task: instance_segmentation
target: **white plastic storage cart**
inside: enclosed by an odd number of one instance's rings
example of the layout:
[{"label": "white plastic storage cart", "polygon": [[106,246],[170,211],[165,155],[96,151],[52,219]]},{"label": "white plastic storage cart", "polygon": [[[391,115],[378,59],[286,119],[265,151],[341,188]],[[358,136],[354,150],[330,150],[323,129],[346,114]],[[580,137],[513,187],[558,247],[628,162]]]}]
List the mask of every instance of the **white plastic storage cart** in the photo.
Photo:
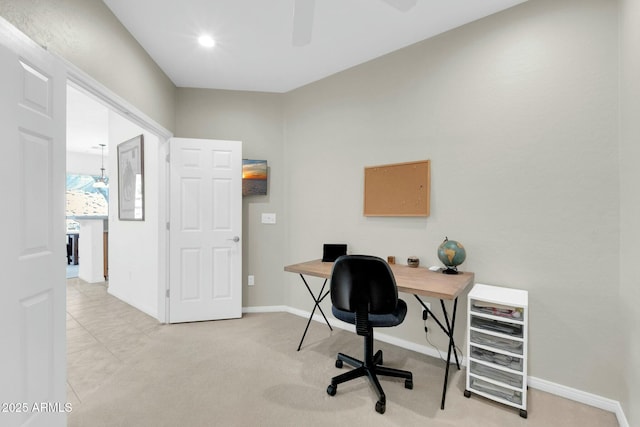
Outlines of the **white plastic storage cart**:
[{"label": "white plastic storage cart", "polygon": [[467,367],[465,396],[469,397],[473,393],[519,409],[520,416],[527,419],[527,370],[528,326],[528,291],[480,284],[475,284],[468,296],[468,312]]}]

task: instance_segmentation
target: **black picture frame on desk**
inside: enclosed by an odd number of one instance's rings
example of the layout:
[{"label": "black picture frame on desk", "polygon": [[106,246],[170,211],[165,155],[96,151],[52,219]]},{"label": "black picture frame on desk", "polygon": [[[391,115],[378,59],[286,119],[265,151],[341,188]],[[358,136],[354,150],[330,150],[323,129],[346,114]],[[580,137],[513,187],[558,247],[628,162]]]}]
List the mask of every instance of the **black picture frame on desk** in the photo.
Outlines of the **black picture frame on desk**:
[{"label": "black picture frame on desk", "polygon": [[142,134],[117,145],[118,168],[118,216],[120,220],[133,221],[144,221],[145,215],[144,176],[144,138]]}]

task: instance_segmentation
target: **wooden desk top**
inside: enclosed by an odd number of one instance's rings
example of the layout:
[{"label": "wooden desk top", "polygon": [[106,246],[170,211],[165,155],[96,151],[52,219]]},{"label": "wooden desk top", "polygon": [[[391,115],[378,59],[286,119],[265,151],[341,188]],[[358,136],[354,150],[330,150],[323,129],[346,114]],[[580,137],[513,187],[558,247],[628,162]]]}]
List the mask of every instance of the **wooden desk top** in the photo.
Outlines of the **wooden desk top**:
[{"label": "wooden desk top", "polygon": [[[405,265],[391,264],[390,267],[395,277],[398,290],[402,292],[441,299],[452,300],[456,298],[468,287],[473,284],[474,278],[474,274],[469,272],[461,272],[457,275],[449,275],[439,272],[435,272],[423,267],[413,268]],[[319,259],[311,261],[285,266],[284,270],[290,272],[324,278],[330,278],[333,266],[333,262],[323,262]]]}]

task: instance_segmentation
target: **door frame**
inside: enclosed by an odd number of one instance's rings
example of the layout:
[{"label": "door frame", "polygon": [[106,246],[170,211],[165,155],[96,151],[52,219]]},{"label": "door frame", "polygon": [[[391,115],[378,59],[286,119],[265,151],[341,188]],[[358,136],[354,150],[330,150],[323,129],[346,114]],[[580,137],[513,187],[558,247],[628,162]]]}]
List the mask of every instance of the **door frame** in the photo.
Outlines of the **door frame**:
[{"label": "door frame", "polygon": [[167,297],[169,266],[169,231],[167,227],[169,211],[169,168],[166,160],[168,155],[168,142],[173,134],[138,109],[68,61],[61,57],[61,60],[67,68],[68,78],[68,84],[71,84],[96,98],[110,109],[149,132],[157,136],[159,141],[158,172],[159,188],[166,191],[160,191],[158,198],[159,219],[158,224],[158,261],[157,310],[158,322],[167,323],[169,306]]},{"label": "door frame", "polygon": [[[159,211],[158,239],[158,274],[157,305],[158,320],[162,323],[167,323],[168,317],[168,301],[167,303],[169,252],[169,233],[167,229],[169,203],[168,205],[169,195],[168,185],[169,169],[166,160],[168,153],[168,140],[174,136],[172,132],[168,130],[127,101],[112,91],[66,59],[52,52],[48,52],[62,64],[67,74],[67,84],[71,84],[96,98],[110,109],[158,137],[159,141],[158,172],[159,188],[163,188],[167,191],[160,191],[158,207]],[[17,43],[30,46],[34,49],[43,49],[25,34],[0,16],[0,33]]]}]

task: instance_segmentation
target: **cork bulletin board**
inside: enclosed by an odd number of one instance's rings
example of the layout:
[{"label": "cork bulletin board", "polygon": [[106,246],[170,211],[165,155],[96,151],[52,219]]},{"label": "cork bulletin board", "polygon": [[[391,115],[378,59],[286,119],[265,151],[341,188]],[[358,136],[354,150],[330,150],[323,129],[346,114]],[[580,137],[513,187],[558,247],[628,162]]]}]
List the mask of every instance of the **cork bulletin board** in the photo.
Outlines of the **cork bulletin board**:
[{"label": "cork bulletin board", "polygon": [[424,217],[429,216],[430,204],[430,160],[365,167],[364,192],[364,216],[401,216]]}]

